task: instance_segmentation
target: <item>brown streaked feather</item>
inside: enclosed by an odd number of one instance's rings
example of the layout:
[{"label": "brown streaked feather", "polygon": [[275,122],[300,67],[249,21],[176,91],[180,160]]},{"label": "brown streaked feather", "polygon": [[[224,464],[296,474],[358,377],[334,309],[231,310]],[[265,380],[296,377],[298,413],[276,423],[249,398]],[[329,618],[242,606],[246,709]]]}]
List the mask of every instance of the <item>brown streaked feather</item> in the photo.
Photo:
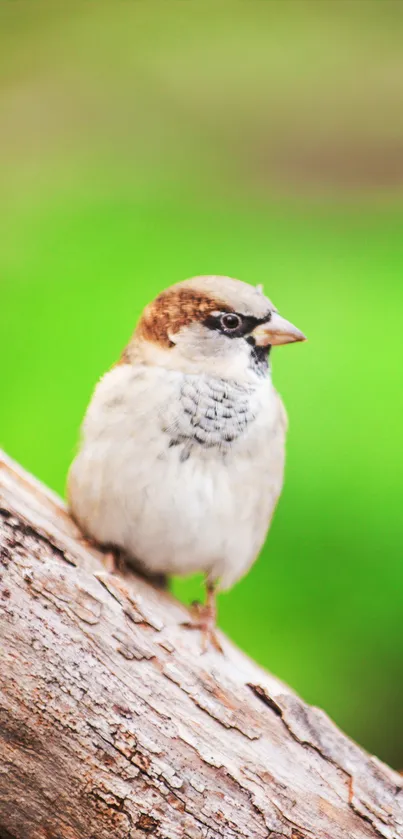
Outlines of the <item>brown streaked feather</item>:
[{"label": "brown streaked feather", "polygon": [[174,287],[163,292],[150,304],[146,307],[140,320],[135,333],[137,338],[154,342],[166,348],[173,346],[168,333],[175,334],[183,327],[195,321],[203,321],[212,311],[229,311],[228,305],[218,298],[206,294],[190,288]]}]

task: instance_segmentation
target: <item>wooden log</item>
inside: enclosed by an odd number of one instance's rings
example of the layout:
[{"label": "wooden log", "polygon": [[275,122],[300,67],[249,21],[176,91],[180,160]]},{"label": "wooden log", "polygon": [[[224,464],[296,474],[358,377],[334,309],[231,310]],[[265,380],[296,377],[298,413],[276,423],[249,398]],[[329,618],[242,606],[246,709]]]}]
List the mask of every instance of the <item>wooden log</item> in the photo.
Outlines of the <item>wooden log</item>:
[{"label": "wooden log", "polygon": [[264,839],[403,839],[403,778],[375,758],[368,755],[337,728],[321,710],[308,706],[288,687],[254,663],[220,634],[224,655],[213,650],[201,655],[199,635],[181,627],[189,613],[174,598],[132,574],[126,578],[106,573],[102,554],[84,542],[60,499],[2,454],[0,458],[0,838],[7,839]]}]

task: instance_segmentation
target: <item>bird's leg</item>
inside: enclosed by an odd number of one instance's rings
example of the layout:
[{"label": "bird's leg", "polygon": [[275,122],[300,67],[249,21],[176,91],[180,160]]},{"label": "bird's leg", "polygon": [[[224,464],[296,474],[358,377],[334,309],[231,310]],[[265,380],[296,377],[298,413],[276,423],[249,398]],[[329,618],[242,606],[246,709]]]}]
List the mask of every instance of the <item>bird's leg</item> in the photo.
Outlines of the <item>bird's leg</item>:
[{"label": "bird's leg", "polygon": [[183,626],[189,629],[196,629],[201,631],[202,635],[202,652],[206,652],[210,645],[218,651],[222,653],[223,651],[216,634],[216,619],[217,615],[215,585],[207,580],[206,587],[206,600],[205,604],[195,603],[192,604],[193,618],[191,621],[184,622]]},{"label": "bird's leg", "polygon": [[104,554],[104,566],[107,573],[113,574],[118,573],[125,575],[126,565],[123,552],[118,548],[109,546],[105,551],[105,546],[103,546],[98,543],[91,537],[81,533],[77,540],[83,547],[96,550]]},{"label": "bird's leg", "polygon": [[94,549],[103,553],[104,555],[104,565],[107,572],[112,574],[118,572],[124,575],[125,565],[124,556],[122,552],[119,548],[113,548],[109,547],[106,551],[102,546],[89,536],[82,534],[78,539],[79,544],[86,548]]},{"label": "bird's leg", "polygon": [[107,551],[104,556],[104,564],[107,572],[111,574],[119,573],[123,576],[125,575],[126,565],[124,557],[124,553],[118,548],[114,548]]}]

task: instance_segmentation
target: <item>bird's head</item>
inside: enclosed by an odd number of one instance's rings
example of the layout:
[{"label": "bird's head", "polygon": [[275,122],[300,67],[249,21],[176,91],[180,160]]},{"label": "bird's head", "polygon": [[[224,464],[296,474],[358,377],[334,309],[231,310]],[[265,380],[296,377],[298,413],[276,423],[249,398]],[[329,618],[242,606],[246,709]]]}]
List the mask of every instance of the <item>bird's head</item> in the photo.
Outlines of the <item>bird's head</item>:
[{"label": "bird's head", "polygon": [[272,303],[263,293],[261,289],[231,278],[222,276],[200,276],[179,283],[167,289],[145,308],[132,340],[123,354],[122,362],[140,362],[191,373],[202,373],[240,380],[249,379],[264,372],[267,365],[267,359],[271,346],[306,340],[304,334],[292,324],[280,316]]}]

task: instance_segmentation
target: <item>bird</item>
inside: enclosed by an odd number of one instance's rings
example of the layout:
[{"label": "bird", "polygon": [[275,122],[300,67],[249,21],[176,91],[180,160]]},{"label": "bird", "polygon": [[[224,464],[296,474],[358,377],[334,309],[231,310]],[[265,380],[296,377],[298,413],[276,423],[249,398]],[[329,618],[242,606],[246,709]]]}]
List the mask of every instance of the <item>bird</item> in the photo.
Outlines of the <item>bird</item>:
[{"label": "bird", "polygon": [[261,287],[221,275],[196,276],[166,288],[145,308],[121,357],[97,384],[83,421],[79,448],[68,473],[68,500],[71,513],[87,539],[121,553],[125,562],[149,575],[189,575],[200,571],[205,575],[206,603],[195,606],[193,616],[185,625],[202,631],[202,649],[222,649],[216,633],[216,593],[231,588],[252,566],[264,543],[283,484],[287,415],[281,399],[271,380],[271,347],[306,340],[304,333],[280,315]]}]

